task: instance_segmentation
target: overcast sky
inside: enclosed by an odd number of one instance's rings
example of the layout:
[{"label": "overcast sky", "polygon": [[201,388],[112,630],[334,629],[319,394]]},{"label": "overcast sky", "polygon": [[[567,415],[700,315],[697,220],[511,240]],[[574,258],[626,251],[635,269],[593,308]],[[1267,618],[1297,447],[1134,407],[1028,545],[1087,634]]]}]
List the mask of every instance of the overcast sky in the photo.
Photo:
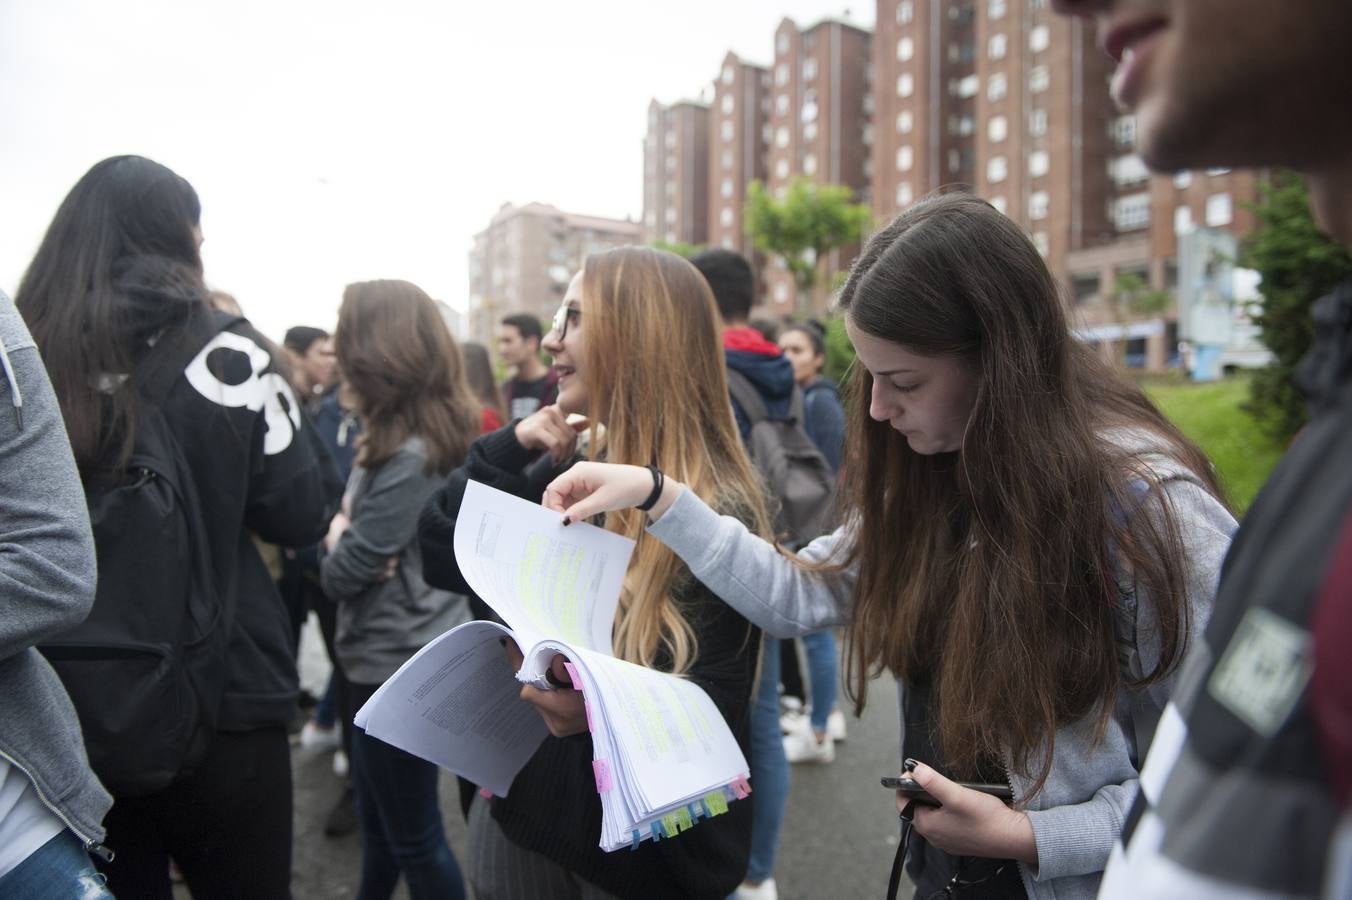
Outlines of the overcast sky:
[{"label": "overcast sky", "polygon": [[[192,182],[203,201],[204,257],[209,284],[236,294],[250,318],[275,338],[291,324],[333,325],[343,285],[353,280],[405,277],[459,309],[466,304],[466,255],[472,239],[503,202],[545,202],[579,213],[640,217],[642,149],[647,101],[696,97],[711,84],[727,49],[762,65],[771,61],[774,29],[785,14],[805,25],[848,8],[816,0],[685,0],[678,4],[626,0],[466,2],[391,0],[377,4],[322,0],[0,0],[0,287],[12,295],[60,200],[92,163],[118,153],[141,153],[169,166]],[[856,3],[849,19],[871,26],[873,5]]]}]

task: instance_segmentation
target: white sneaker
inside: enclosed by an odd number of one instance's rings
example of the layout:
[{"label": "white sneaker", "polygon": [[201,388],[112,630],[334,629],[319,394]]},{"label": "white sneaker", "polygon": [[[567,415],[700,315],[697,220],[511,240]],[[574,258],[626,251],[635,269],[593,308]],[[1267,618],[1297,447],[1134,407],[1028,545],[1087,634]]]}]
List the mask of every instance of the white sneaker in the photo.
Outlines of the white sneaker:
[{"label": "white sneaker", "polygon": [[832,709],[828,717],[826,725],[826,733],[829,738],[834,741],[842,742],[846,740],[847,733],[846,726],[846,720],[840,708],[838,707]]},{"label": "white sneaker", "polygon": [[334,774],[339,777],[346,777],[349,773],[349,762],[347,754],[343,750],[339,749],[334,753],[332,766]]},{"label": "white sneaker", "polygon": [[807,723],[807,718],[802,701],[797,698],[783,695],[780,699],[780,722],[781,732],[785,734],[793,733],[802,729]]},{"label": "white sneaker", "polygon": [[786,735],[783,739],[785,754],[790,763],[807,762],[825,764],[833,762],[835,755],[833,741],[828,734],[819,742],[810,727]]},{"label": "white sneaker", "polygon": [[326,729],[319,726],[311,719],[306,722],[300,733],[299,743],[302,749],[321,751],[333,750],[337,749],[341,741],[341,735],[339,727],[335,725]]},{"label": "white sneaker", "polygon": [[734,892],[732,900],[777,900],[777,890],[774,879],[770,878],[754,886],[744,881]]}]

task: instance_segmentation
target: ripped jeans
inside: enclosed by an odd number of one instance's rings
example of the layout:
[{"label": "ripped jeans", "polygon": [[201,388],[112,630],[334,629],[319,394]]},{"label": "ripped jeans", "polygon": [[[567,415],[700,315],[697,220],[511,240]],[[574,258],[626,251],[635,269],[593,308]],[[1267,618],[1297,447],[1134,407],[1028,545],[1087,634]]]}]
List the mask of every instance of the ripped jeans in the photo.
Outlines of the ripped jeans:
[{"label": "ripped jeans", "polygon": [[97,871],[78,838],[68,829],[50,840],[0,879],[0,897],[6,898],[13,897],[28,900],[112,900],[113,895],[105,885],[105,877]]}]

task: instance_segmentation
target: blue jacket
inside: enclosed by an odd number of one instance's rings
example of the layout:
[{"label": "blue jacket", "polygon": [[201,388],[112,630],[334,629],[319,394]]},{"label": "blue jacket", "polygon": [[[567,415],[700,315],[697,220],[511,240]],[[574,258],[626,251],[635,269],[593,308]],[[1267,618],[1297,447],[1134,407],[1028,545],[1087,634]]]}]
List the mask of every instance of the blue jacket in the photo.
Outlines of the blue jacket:
[{"label": "blue jacket", "polygon": [[825,457],[834,472],[839,472],[844,436],[845,423],[843,410],[836,384],[826,376],[820,376],[804,389],[804,427],[808,435]]},{"label": "blue jacket", "polygon": [[[795,382],[791,362],[783,355],[770,356],[759,352],[729,349],[724,351],[727,367],[744,375],[757,389],[765,403],[767,415],[774,417],[787,415]],[[744,442],[748,439],[750,432],[750,422],[734,399],[732,403],[737,426]]]}]

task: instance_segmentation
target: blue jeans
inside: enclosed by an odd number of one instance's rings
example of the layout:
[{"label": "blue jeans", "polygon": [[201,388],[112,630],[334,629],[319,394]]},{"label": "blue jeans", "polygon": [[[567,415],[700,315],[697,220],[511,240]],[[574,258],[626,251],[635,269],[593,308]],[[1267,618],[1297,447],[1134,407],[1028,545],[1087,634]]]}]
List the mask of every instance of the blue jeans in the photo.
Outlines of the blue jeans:
[{"label": "blue jeans", "polygon": [[318,727],[328,729],[333,728],[337,721],[337,694],[336,675],[331,673],[323,693],[314,709],[313,720]]},{"label": "blue jeans", "polygon": [[[405,877],[411,900],[464,900],[466,895],[461,870],[446,840],[439,806],[437,766],[366,734],[359,728],[352,729],[351,769],[356,807],[362,834],[363,857],[358,900],[386,900],[392,895],[401,874]],[[353,685],[354,701],[358,707],[374,692],[375,686]]]},{"label": "blue jeans", "polygon": [[802,641],[806,651],[809,674],[811,701],[810,724],[815,732],[820,733],[825,731],[828,716],[837,703],[837,655],[834,631],[828,628],[802,636]]},{"label": "blue jeans", "polygon": [[760,678],[751,714],[750,732],[751,752],[750,764],[753,793],[753,813],[751,851],[745,881],[760,882],[772,877],[778,842],[789,790],[789,767],[783,748],[783,737],[780,729],[778,699],[780,667],[779,640],[765,637],[762,649]]},{"label": "blue jeans", "polygon": [[64,831],[46,843],[16,867],[0,879],[0,897],[24,898],[28,900],[113,900],[112,894],[105,885],[105,877],[97,871],[81,843],[71,831]]}]

